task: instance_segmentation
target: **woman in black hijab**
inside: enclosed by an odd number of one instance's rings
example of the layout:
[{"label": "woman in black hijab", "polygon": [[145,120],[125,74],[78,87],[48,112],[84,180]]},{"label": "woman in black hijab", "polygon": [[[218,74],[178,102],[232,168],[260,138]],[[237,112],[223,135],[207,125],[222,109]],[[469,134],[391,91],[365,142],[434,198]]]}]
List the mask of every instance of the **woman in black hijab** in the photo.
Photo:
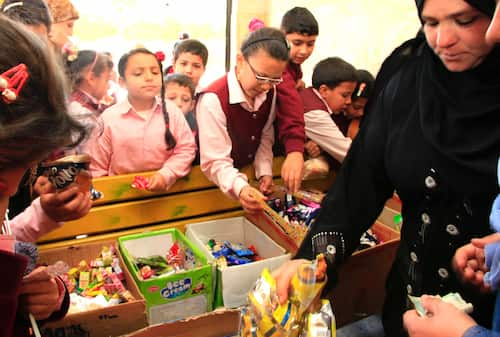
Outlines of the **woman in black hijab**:
[{"label": "woman in black hijab", "polygon": [[[395,190],[403,202],[401,241],[396,258],[387,281],[383,321],[386,336],[406,336],[402,323],[402,315],[409,307],[407,295],[460,293],[464,299],[474,305],[473,317],[481,325],[490,326],[494,299],[492,294],[482,294],[463,285],[453,272],[451,262],[455,250],[475,237],[481,237],[490,233],[488,217],[492,201],[499,191],[496,182],[496,165],[500,151],[500,48],[485,42],[485,33],[495,9],[495,0],[415,0],[423,27],[417,37],[406,42],[392,53],[384,63],[376,81],[375,94],[369,106],[368,119],[353,143],[334,185],[322,203],[322,210],[297,255],[301,258],[309,258],[324,252],[329,263],[329,276],[334,277],[335,266],[349,257],[359,244],[359,237],[375,220]],[[290,278],[300,261],[291,261],[276,273],[281,300],[285,297]]]}]

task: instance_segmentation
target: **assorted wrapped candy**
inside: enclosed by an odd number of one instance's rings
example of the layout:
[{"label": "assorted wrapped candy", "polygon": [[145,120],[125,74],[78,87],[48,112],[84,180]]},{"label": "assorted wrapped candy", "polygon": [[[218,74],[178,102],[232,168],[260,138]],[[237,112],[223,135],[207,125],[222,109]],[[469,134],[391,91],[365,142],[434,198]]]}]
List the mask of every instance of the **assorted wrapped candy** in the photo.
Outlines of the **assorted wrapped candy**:
[{"label": "assorted wrapped candy", "polygon": [[89,262],[85,260],[80,261],[77,266],[70,268],[66,263],[59,261],[49,267],[54,273],[59,275],[65,283],[67,288],[70,293],[70,308],[69,312],[74,313],[135,300],[133,296],[125,287],[123,283],[124,275],[117,256],[114,246],[104,246],[99,256]]},{"label": "assorted wrapped candy", "polygon": [[219,267],[224,268],[228,266],[240,265],[249,263],[263,259],[257,254],[256,248],[252,245],[247,247],[240,243],[235,243],[228,241],[218,241],[211,239],[207,242],[207,246],[216,260]]},{"label": "assorted wrapped candy", "polygon": [[153,277],[165,276],[190,269],[196,268],[197,264],[193,251],[189,248],[184,248],[178,241],[174,242],[165,256],[156,255],[147,257],[138,257],[134,258],[134,262],[142,279],[146,280]]},{"label": "assorted wrapped candy", "polygon": [[242,321],[240,332],[243,337],[255,336],[260,337],[268,336],[277,337],[319,337],[335,335],[335,322],[332,310],[328,301],[315,302],[326,282],[326,263],[324,256],[320,254],[315,261],[301,265],[292,279],[288,301],[281,305],[278,299],[275,281],[268,270],[264,269],[253,290],[249,292],[248,299],[249,304],[242,312]]},{"label": "assorted wrapped candy", "polygon": [[[313,197],[313,194],[308,192],[303,192],[299,194],[285,194],[284,198],[273,198],[268,201],[264,210],[283,230],[287,234],[296,242],[300,244],[305,236],[309,228],[314,221],[320,210],[320,203],[311,200],[306,197],[308,194]],[[316,196],[314,200],[319,200]]]},{"label": "assorted wrapped candy", "polygon": [[380,243],[380,241],[375,233],[370,229],[368,229],[368,230],[364,232],[360,238],[360,245],[357,250],[362,250],[364,249],[373,247]]},{"label": "assorted wrapped candy", "polygon": [[140,175],[136,176],[135,176],[131,185],[132,187],[136,189],[140,189],[144,190],[148,189],[149,185],[148,179],[143,176],[138,176]]}]

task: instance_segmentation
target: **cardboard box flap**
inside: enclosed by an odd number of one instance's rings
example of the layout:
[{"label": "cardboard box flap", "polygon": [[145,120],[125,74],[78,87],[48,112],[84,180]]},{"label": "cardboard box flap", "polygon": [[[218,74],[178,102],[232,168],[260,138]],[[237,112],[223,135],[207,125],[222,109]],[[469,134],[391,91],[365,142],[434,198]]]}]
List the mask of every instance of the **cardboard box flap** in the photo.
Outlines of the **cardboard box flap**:
[{"label": "cardboard box flap", "polygon": [[215,311],[202,315],[165,324],[152,326],[121,337],[208,337],[218,337],[235,335],[239,332],[240,318],[240,310],[221,310]]}]

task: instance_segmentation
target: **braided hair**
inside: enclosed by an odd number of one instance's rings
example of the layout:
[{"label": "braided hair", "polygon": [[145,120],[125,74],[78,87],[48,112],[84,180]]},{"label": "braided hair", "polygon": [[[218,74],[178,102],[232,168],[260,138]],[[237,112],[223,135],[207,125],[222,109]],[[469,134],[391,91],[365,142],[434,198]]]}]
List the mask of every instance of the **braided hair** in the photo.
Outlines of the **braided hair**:
[{"label": "braided hair", "polygon": [[[118,69],[119,75],[123,78],[125,78],[125,70],[128,63],[129,58],[134,55],[139,54],[145,54],[152,55],[158,62],[160,70],[160,78],[163,73],[162,59],[161,61],[158,53],[156,54],[152,52],[145,48],[138,48],[130,51],[122,56],[119,61],[118,65]],[[166,108],[165,97],[165,86],[163,80],[162,80],[160,96],[161,100],[162,113],[164,117],[166,127],[165,128],[165,142],[167,146],[167,150],[173,149],[176,145],[176,141],[174,137],[169,128],[169,116]]]}]

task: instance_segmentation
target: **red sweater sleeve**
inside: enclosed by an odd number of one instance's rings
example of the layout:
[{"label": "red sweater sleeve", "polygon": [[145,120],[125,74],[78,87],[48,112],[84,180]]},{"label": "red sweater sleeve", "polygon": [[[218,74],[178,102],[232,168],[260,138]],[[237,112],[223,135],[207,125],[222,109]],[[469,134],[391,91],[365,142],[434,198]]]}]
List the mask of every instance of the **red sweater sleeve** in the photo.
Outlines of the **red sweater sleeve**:
[{"label": "red sweater sleeve", "polygon": [[13,330],[16,320],[16,316],[18,304],[19,289],[20,289],[22,279],[27,263],[27,259],[23,256],[4,251],[0,251],[0,265],[5,272],[4,272],[0,278],[0,337],[9,337],[13,334]]},{"label": "red sweater sleeve", "polygon": [[296,87],[296,82],[288,69],[283,74],[283,82],[277,86],[277,109],[276,114],[278,134],[279,139],[284,145],[286,153],[294,152],[297,151],[302,153],[304,151],[305,135],[304,108]]}]

